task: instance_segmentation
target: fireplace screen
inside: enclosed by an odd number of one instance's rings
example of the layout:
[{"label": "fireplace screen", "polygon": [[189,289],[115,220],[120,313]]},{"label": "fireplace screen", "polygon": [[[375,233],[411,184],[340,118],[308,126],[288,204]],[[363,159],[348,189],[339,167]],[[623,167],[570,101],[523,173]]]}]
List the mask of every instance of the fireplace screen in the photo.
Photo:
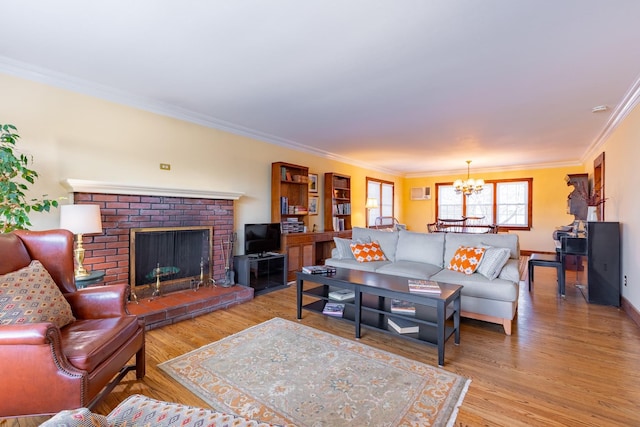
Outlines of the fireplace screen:
[{"label": "fireplace screen", "polygon": [[213,227],[177,227],[175,228],[141,228],[131,229],[130,240],[130,282],[132,286],[140,286],[154,284],[159,279],[165,286],[174,285],[179,288],[169,290],[178,290],[190,287],[194,280],[198,280],[203,273],[206,277],[211,277],[212,238]]}]

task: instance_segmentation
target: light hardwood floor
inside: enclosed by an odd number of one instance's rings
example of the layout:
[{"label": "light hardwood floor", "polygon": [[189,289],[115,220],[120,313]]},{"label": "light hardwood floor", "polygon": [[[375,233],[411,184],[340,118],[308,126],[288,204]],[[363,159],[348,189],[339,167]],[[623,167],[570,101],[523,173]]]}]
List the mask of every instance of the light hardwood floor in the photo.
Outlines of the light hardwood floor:
[{"label": "light hardwood floor", "polygon": [[[567,272],[567,299],[557,298],[554,269],[537,268],[534,290],[529,294],[526,284],[521,286],[518,313],[512,336],[505,336],[500,326],[466,319],[462,321],[460,346],[455,346],[452,339],[447,343],[444,369],[471,378],[472,382],[457,417],[456,426],[640,426],[640,328],[618,308],[587,304],[575,284],[575,272]],[[140,393],[154,398],[198,406],[207,405],[156,368],[157,364],[274,317],[295,321],[295,287],[258,296],[251,302],[147,333],[147,375],[143,381],[136,381],[131,373],[95,410],[105,415],[129,394]],[[360,342],[432,365],[437,365],[437,349],[365,328]],[[354,340],[353,326],[345,322],[304,311],[301,323]],[[4,420],[0,425],[17,426],[37,425],[44,418]]]}]

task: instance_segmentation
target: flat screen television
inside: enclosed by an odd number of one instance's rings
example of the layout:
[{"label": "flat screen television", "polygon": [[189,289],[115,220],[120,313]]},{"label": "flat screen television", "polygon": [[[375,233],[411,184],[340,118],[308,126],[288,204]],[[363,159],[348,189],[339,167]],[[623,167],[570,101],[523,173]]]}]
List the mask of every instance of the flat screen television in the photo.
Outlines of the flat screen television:
[{"label": "flat screen television", "polygon": [[265,256],[268,252],[279,251],[281,247],[281,231],[279,223],[264,223],[260,224],[245,224],[245,254],[250,255]]}]

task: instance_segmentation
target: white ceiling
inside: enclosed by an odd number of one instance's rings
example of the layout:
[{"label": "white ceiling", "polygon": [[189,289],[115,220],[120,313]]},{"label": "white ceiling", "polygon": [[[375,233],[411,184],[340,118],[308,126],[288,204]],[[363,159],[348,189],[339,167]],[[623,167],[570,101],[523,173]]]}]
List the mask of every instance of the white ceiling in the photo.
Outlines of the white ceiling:
[{"label": "white ceiling", "polygon": [[[577,164],[637,102],[640,71],[640,0],[219,0],[115,0],[100,2],[81,0],[0,0],[0,72],[17,75],[210,126],[402,175],[433,174],[466,169],[465,159],[473,159],[473,170]],[[597,105],[608,105],[608,112],[594,114],[590,110]]]}]

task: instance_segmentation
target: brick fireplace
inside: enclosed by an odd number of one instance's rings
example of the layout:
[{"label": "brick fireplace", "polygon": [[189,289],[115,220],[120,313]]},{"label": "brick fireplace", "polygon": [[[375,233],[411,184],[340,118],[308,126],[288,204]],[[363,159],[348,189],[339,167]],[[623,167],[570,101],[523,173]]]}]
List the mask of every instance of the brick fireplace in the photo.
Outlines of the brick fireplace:
[{"label": "brick fireplace", "polygon": [[231,193],[120,185],[69,179],[62,183],[73,195],[74,204],[96,204],[100,206],[103,224],[103,234],[94,236],[84,235],[85,259],[84,266],[89,270],[105,270],[104,284],[130,282],[130,229],[136,228],[211,226],[213,231],[211,266],[213,279],[223,278],[225,273],[223,256],[221,250],[221,242],[228,240],[229,235],[234,231],[234,202],[243,194],[239,193]]}]

